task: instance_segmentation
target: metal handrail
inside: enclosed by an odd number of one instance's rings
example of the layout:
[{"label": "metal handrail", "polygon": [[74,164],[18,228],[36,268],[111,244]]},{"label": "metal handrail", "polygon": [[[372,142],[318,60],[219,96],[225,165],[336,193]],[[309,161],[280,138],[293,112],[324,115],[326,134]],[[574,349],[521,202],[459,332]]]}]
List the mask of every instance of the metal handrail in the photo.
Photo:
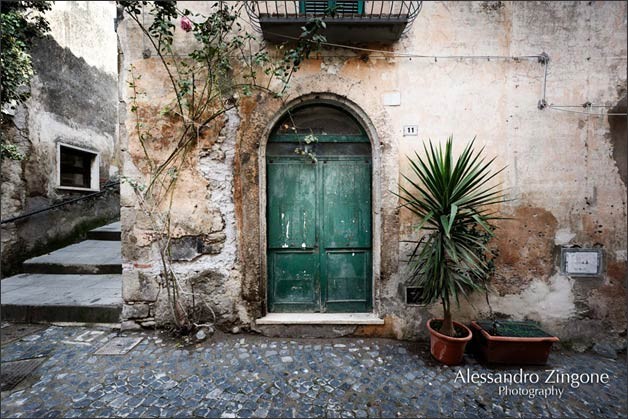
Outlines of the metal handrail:
[{"label": "metal handrail", "polygon": [[14,222],[20,219],[27,218],[34,215],[54,209],[73,203],[84,200],[104,194],[107,190],[107,189],[120,184],[119,180],[114,182],[103,184],[103,190],[77,198],[72,199],[41,209],[17,216],[6,219],[0,221],[0,225],[9,223]]},{"label": "metal handrail", "polygon": [[[406,21],[407,25],[404,31],[408,29],[409,25],[418,15],[422,8],[422,1],[367,1],[364,1],[362,13],[356,13],[352,11],[345,13],[341,8],[335,11],[334,16],[329,16],[325,17],[325,21],[332,21],[338,19],[373,20],[387,21],[388,20],[402,20]],[[294,18],[294,19],[318,16],[323,15],[320,13],[303,12],[300,6],[301,0],[287,0],[285,1],[248,1],[245,3],[248,16],[256,30],[261,33],[260,18]]]}]

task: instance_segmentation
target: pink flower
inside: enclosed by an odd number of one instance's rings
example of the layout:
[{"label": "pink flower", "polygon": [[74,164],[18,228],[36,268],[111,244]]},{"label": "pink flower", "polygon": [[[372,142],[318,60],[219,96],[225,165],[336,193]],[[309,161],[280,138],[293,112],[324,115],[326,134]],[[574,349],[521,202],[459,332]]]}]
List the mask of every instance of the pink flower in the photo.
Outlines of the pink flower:
[{"label": "pink flower", "polygon": [[181,28],[186,32],[190,32],[192,29],[192,23],[188,17],[184,16],[181,19],[180,24]]}]

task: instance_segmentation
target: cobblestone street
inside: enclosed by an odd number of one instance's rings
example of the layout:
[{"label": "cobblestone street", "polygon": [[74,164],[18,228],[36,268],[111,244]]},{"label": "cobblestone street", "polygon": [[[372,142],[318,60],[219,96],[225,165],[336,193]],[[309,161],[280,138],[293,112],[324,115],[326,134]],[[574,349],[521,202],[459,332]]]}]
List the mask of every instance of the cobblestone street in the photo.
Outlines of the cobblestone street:
[{"label": "cobblestone street", "polygon": [[[501,394],[497,384],[466,384],[455,378],[459,373],[518,372],[519,368],[488,369],[467,358],[466,364],[458,367],[443,367],[431,359],[426,344],[379,339],[274,339],[253,335],[226,335],[218,333],[200,344],[183,347],[159,332],[121,333],[105,329],[50,326],[12,341],[3,340],[2,354],[3,374],[12,361],[40,358],[40,365],[13,389],[2,392],[2,417],[338,417],[613,417],[626,417],[626,367],[624,359],[608,359],[597,355],[553,352],[548,366],[524,368],[525,372],[536,373],[542,378],[538,384],[510,385],[509,391],[531,388],[543,389],[555,393],[547,397]],[[573,373],[578,372],[607,373],[611,378],[609,384],[581,384],[577,389],[565,384],[544,384],[548,368]],[[116,347],[116,337],[131,337]],[[127,351],[123,356],[105,354]],[[561,396],[554,392],[563,389]]]}]

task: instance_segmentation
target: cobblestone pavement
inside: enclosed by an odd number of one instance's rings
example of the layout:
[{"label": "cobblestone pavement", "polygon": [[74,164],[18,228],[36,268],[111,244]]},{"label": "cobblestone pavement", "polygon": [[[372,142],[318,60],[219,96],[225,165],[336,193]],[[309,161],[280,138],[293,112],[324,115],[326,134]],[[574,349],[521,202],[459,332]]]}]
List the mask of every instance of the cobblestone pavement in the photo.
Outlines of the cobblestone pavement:
[{"label": "cobblestone pavement", "polygon": [[[555,393],[549,397],[499,394],[499,385],[464,383],[455,376],[476,373],[519,373],[519,368],[488,369],[468,358],[464,366],[444,368],[431,359],[424,344],[378,339],[274,339],[251,335],[216,335],[197,345],[184,347],[156,332],[118,334],[109,330],[52,326],[2,346],[3,367],[15,360],[44,357],[45,361],[28,377],[14,389],[2,393],[1,417],[192,417],[479,417],[626,417],[626,372],[624,359],[614,360],[591,354],[552,353],[548,366],[524,368],[523,372],[539,374],[539,384],[509,385],[510,392],[533,388]],[[548,369],[560,369],[560,372],[609,374],[609,384],[582,384],[576,389],[567,384],[545,384]],[[94,353],[117,336],[140,337],[142,341],[125,355],[98,355]],[[564,390],[560,397],[554,392],[558,389]]]}]

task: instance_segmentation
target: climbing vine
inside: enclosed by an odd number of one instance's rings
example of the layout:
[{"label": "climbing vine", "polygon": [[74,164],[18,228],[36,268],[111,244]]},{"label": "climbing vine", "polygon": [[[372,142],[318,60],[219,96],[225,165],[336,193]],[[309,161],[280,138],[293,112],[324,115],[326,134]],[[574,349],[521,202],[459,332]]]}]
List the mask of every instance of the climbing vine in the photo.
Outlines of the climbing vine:
[{"label": "climbing vine", "polygon": [[[134,116],[132,137],[138,141],[145,165],[143,178],[122,178],[134,191],[139,207],[150,223],[160,260],[161,287],[165,290],[175,329],[181,333],[191,332],[201,324],[199,302],[213,314],[211,307],[203,298],[185,287],[174,269],[171,249],[175,227],[172,215],[174,193],[182,171],[189,163],[189,155],[204,136],[216,135],[229,112],[237,108],[242,97],[250,96],[255,92],[282,98],[294,73],[298,70],[301,64],[326,39],[318,32],[326,27],[323,19],[312,19],[305,24],[299,40],[291,45],[281,45],[272,50],[247,31],[240,17],[245,2],[215,2],[206,14],[196,13],[186,8],[180,8],[175,1],[145,2],[119,1],[125,16],[135,24],[148,44],[143,54],[146,59],[154,53],[168,85],[170,101],[159,109],[159,119],[151,115],[148,106],[158,100],[148,96],[147,89],[143,88],[141,71],[135,66],[130,66],[128,81],[130,96],[130,110]],[[166,139],[160,127],[160,119],[166,119],[176,127],[175,135],[169,132]],[[185,41],[185,53],[180,53],[175,40],[178,36]]]},{"label": "climbing vine", "polygon": [[[30,96],[29,82],[34,74],[31,57],[31,49],[35,39],[43,37],[50,29],[44,13],[52,8],[49,1],[16,1],[14,2],[3,2],[0,8],[0,55],[1,75],[0,80],[2,113],[0,115],[3,123],[5,118],[4,113],[5,108],[14,108],[19,104],[24,102]],[[0,145],[0,159],[21,160],[25,157],[18,149],[16,145],[6,143],[4,136]]]}]

